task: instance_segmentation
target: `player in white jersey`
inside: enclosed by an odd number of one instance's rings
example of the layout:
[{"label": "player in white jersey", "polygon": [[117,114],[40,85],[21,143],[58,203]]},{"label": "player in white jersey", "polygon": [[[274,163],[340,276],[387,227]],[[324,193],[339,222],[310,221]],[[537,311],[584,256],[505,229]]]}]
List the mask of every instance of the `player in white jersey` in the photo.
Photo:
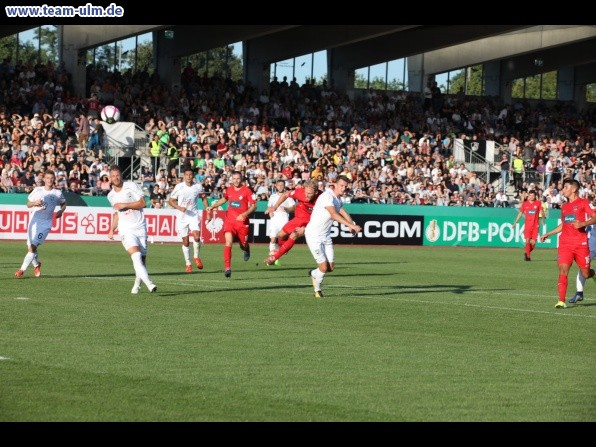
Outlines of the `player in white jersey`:
[{"label": "player in white jersey", "polygon": [[189,233],[193,234],[193,243],[194,259],[195,264],[198,269],[203,269],[203,264],[200,258],[200,214],[196,204],[197,198],[201,197],[205,211],[208,206],[208,202],[201,183],[193,183],[194,179],[194,174],[192,169],[189,165],[184,172],[184,181],[176,185],[170,196],[168,202],[171,207],[178,210],[177,223],[177,234],[182,237],[182,249],[186,265],[186,273],[192,273],[189,244]]},{"label": "player in white jersey", "polygon": [[[268,234],[270,238],[269,249],[269,255],[273,255],[279,249],[278,234],[289,220],[289,213],[295,208],[295,202],[292,198],[287,198],[272,213],[269,221]],[[276,191],[269,198],[267,206],[269,208],[274,207],[278,200],[285,190],[285,179],[278,179],[275,184]],[[275,265],[279,265],[279,259],[276,259]]]},{"label": "player in white jersey", "polygon": [[66,202],[61,190],[54,189],[55,173],[51,170],[47,170],[44,175],[44,186],[35,188],[27,197],[27,208],[34,208],[29,223],[27,241],[28,251],[19,270],[18,269],[14,276],[21,279],[29,264],[33,263],[35,277],[41,277],[41,264],[38,259],[38,246],[44,242],[51,230],[53,214],[56,206],[60,205],[60,209],[56,213],[56,219],[61,218],[66,207]]},{"label": "player in white jersey", "polygon": [[131,293],[135,294],[139,293],[141,281],[145,284],[150,292],[157,292],[157,286],[150,280],[146,267],[147,245],[147,226],[143,210],[146,206],[144,193],[138,185],[131,181],[123,181],[121,170],[117,165],[112,165],[109,171],[112,188],[107,197],[115,212],[113,216],[111,228],[108,233],[108,239],[114,239],[114,230],[118,229],[122,244],[131,257],[135,273],[135,281]]},{"label": "player in white jersey", "polygon": [[[568,300],[570,304],[578,302],[583,301],[584,297],[583,293],[585,284],[587,279],[578,270],[576,281],[576,292],[574,296]],[[596,259],[596,224],[586,227],[586,231],[588,235],[588,242],[590,253],[590,260]],[[596,206],[596,197],[592,197],[592,206]],[[596,275],[591,278],[596,282]]]},{"label": "player in white jersey", "polygon": [[308,246],[319,268],[308,271],[314,288],[314,297],[319,298],[323,297],[321,287],[325,274],[334,270],[334,250],[331,235],[331,229],[333,221],[346,225],[354,234],[361,232],[361,227],[353,223],[351,216],[342,206],[343,204],[341,200],[350,181],[347,177],[341,175],[336,178],[336,182],[333,187],[326,189],[324,193],[320,195],[315,204],[310,220],[305,229],[305,238]]}]

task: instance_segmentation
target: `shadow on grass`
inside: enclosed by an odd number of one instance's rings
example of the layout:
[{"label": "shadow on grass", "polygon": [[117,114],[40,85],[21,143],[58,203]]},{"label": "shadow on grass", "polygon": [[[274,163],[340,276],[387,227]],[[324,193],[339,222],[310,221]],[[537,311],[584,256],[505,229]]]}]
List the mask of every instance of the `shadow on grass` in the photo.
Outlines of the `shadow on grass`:
[{"label": "shadow on grass", "polygon": [[[365,293],[359,293],[354,291],[354,288],[351,289],[350,296],[356,296],[360,297],[367,296],[384,296],[402,294],[415,295],[413,294],[446,293],[465,294],[475,290],[473,287],[465,285],[443,285],[439,284],[421,285],[418,284],[414,285],[385,286],[373,287],[362,287],[362,289],[369,291]],[[391,289],[384,292],[375,291],[378,289]],[[507,289],[499,289],[501,292]]]},{"label": "shadow on grass", "polygon": [[[202,296],[214,294],[219,294],[223,292],[229,292],[237,289],[225,288],[212,288],[206,289],[204,288],[193,291],[189,291],[171,290],[173,291],[164,290],[166,287],[161,287],[156,283],[158,286],[158,291],[152,294],[146,293],[148,295],[158,297],[178,297],[186,295],[198,295]],[[243,287],[241,292],[251,292],[279,290],[284,292],[290,289],[295,289],[299,290],[308,288],[306,284],[299,284],[297,285],[274,285],[254,287]]]}]

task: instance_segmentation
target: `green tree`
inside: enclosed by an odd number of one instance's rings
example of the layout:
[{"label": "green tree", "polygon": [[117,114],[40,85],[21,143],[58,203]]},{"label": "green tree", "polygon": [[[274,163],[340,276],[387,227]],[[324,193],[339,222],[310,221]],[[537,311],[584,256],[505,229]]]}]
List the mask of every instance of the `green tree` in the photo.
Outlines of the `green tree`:
[{"label": "green tree", "polygon": [[58,60],[58,30],[56,26],[49,26],[45,25],[35,29],[35,38],[40,40],[40,58],[42,62],[53,61],[55,64]]},{"label": "green tree", "polygon": [[484,94],[483,87],[483,75],[482,64],[479,65],[471,66],[465,68],[459,71],[454,75],[449,77],[449,85],[448,89],[442,91],[449,94],[457,94],[462,88],[466,95],[475,95],[480,96]]},{"label": "green tree", "polygon": [[406,84],[403,80],[399,80],[395,78],[393,79],[387,83],[387,90],[396,90],[394,91],[401,90],[406,90]]},{"label": "green tree", "polygon": [[183,69],[189,63],[195,70],[199,76],[219,76],[225,78],[230,78],[235,81],[242,79],[243,75],[243,67],[241,58],[233,52],[231,46],[223,46],[199,53],[194,54],[186,57],[181,65]]},{"label": "green tree", "polygon": [[11,59],[13,63],[15,63],[17,42],[16,35],[0,38],[0,60],[4,61],[3,60],[7,58]]},{"label": "green tree", "polygon": [[586,100],[589,102],[596,102],[596,83],[591,83],[593,84],[587,84],[586,87]]},{"label": "green tree", "polygon": [[324,85],[322,84],[328,82],[328,74],[326,73],[322,75],[321,75],[319,79],[314,78],[312,81],[314,81],[314,85]]},{"label": "green tree", "polygon": [[458,93],[461,88],[465,91],[466,73],[466,69],[462,69],[452,76],[450,72],[448,85],[445,90],[441,89],[442,92],[448,94],[454,94]]},{"label": "green tree", "polygon": [[140,71],[145,71],[149,73],[149,74],[153,74],[155,68],[153,61],[153,45],[152,41],[148,41],[140,44],[136,48],[136,67],[135,64],[135,52],[129,52],[129,54],[132,59],[130,62],[130,66],[135,67],[135,70]]},{"label": "green tree", "polygon": [[355,74],[354,83],[354,88],[357,88],[364,89],[368,88],[368,82],[365,76],[360,73],[356,72]]},{"label": "green tree", "polygon": [[369,88],[376,90],[385,90],[386,88],[386,84],[385,79],[384,79],[380,77],[375,77],[370,81]]},{"label": "green tree", "polygon": [[512,83],[512,98],[541,99],[556,99],[557,95],[557,72],[555,71],[545,73],[516,79]]},{"label": "green tree", "polygon": [[542,90],[541,95],[542,99],[553,100],[557,99],[557,70],[545,73],[542,74]]},{"label": "green tree", "polygon": [[105,67],[109,71],[113,71],[115,63],[115,51],[114,44],[108,44],[96,48],[95,53],[95,63],[96,65]]},{"label": "green tree", "polygon": [[524,98],[524,89],[525,79],[523,78],[519,78],[512,81],[512,95],[511,93],[512,98]]}]

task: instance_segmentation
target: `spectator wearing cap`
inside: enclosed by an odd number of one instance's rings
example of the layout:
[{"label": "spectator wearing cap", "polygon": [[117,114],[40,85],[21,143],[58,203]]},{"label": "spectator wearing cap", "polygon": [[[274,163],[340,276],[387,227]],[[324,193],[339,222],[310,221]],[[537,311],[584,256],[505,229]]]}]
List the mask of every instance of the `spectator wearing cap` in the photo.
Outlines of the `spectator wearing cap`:
[{"label": "spectator wearing cap", "polygon": [[33,129],[36,129],[38,126],[39,125],[43,124],[43,122],[40,117],[40,114],[38,113],[34,113],[33,117],[30,121],[30,124]]},{"label": "spectator wearing cap", "polygon": [[57,170],[56,173],[56,178],[55,182],[57,190],[58,189],[67,190],[68,188],[68,181],[66,177],[66,174],[64,170]]}]

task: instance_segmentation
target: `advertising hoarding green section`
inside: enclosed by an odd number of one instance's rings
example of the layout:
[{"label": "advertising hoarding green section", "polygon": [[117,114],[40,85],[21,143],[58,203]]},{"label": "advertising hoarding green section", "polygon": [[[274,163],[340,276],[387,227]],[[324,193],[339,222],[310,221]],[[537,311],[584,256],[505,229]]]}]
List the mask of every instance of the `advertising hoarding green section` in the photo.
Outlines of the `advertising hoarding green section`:
[{"label": "advertising hoarding green section", "polygon": [[[519,212],[518,208],[487,208],[387,205],[355,204],[357,205],[346,205],[347,210],[358,224],[363,225],[358,220],[358,215],[369,214],[399,216],[422,216],[424,224],[423,246],[466,246],[489,247],[523,247],[525,241],[523,235],[523,217],[514,229],[512,223]],[[546,224],[539,229],[539,235],[554,228],[559,224],[560,210],[550,209],[545,220]],[[543,242],[538,242],[536,247],[557,248],[557,237],[552,237]]]},{"label": "advertising hoarding green section", "polygon": [[[424,225],[423,246],[467,246],[490,247],[523,247],[525,241],[523,237],[523,217],[514,229],[511,225],[520,209],[515,208],[487,208],[465,207],[414,206],[402,205],[378,205],[357,204],[345,206],[358,224],[358,214],[376,214],[401,216],[416,215],[423,217]],[[560,210],[551,209],[548,214],[545,227],[539,228],[539,235],[559,225]],[[557,248],[557,237],[552,237],[543,243],[538,242],[537,247],[552,248]]]}]

